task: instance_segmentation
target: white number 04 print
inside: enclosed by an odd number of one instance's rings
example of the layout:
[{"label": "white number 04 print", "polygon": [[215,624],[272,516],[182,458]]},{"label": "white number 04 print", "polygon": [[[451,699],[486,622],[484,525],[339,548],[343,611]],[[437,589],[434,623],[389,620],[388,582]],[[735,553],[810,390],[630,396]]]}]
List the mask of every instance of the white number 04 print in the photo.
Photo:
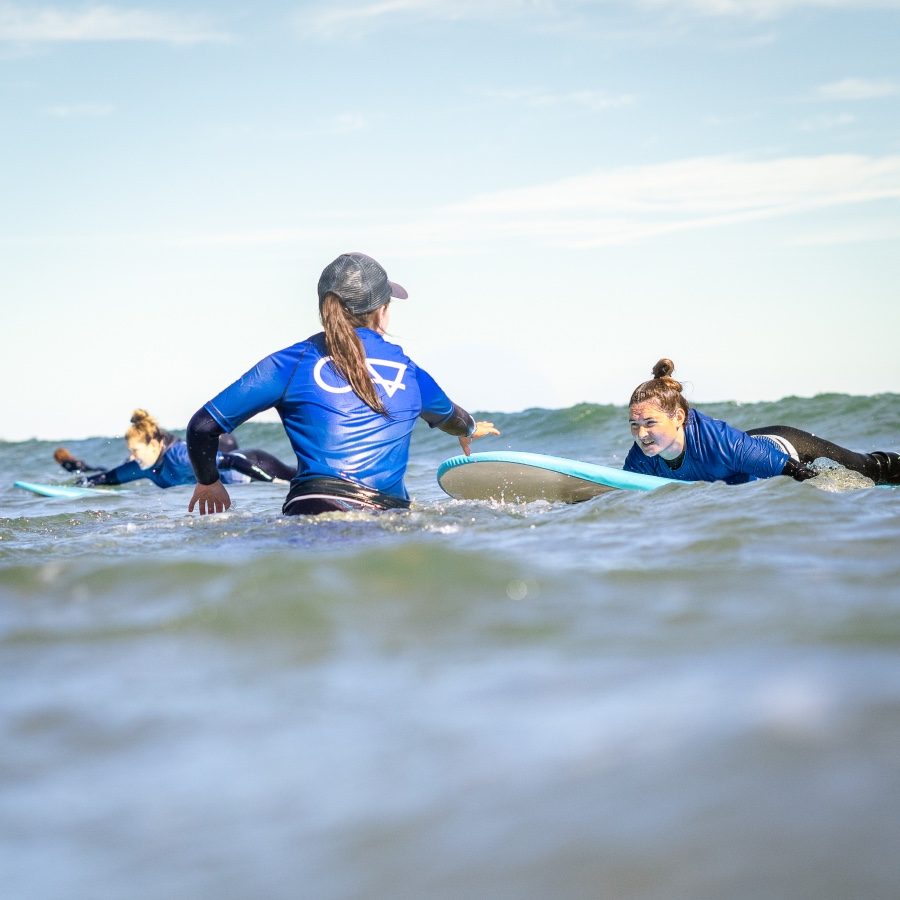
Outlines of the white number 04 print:
[{"label": "white number 04 print", "polygon": [[[367,358],[366,363],[374,383],[382,386],[389,397],[393,397],[397,390],[405,390],[403,380],[408,364],[387,360]],[[330,393],[341,394],[352,390],[351,386],[343,381],[339,384],[327,384],[322,376],[322,370],[331,360],[330,355],[319,359],[314,369],[314,378],[317,384],[324,390]],[[392,380],[387,379],[379,369],[386,370],[394,375]]]}]

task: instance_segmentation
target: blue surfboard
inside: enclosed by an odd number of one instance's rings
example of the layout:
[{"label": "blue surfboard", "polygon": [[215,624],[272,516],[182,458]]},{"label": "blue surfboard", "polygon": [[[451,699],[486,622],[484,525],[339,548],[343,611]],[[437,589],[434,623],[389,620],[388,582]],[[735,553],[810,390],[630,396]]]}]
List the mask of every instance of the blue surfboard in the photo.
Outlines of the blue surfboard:
[{"label": "blue surfboard", "polygon": [[121,495],[128,492],[127,490],[104,488],[96,488],[66,485],[45,484],[22,481],[15,481],[14,486],[45,497],[70,499],[101,496],[106,497]]},{"label": "blue surfboard", "polygon": [[442,489],[453,498],[467,500],[493,500],[503,502],[529,502],[540,500],[575,503],[616,489],[650,491],[678,481],[565,458],[525,452],[499,451],[457,456],[444,461],[438,468],[437,479]]}]

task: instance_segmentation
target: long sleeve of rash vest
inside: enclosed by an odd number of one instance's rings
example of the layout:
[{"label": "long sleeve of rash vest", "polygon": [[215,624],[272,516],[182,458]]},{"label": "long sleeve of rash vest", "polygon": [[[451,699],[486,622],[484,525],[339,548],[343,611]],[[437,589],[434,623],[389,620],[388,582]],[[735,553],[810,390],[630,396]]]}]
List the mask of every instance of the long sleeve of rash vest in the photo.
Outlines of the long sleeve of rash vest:
[{"label": "long sleeve of rash vest", "polygon": [[225,433],[223,429],[205,408],[201,408],[194,415],[189,422],[187,430],[187,440],[188,450],[192,466],[198,482],[205,485],[212,484],[220,478],[216,465],[219,435]]}]

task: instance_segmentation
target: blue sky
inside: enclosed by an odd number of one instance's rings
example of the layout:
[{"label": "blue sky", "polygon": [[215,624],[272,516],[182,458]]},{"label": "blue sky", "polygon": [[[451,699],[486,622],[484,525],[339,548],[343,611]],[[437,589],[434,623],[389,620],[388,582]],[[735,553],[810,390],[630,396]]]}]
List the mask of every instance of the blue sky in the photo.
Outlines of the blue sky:
[{"label": "blue sky", "polygon": [[0,2],[0,294],[5,312],[0,347],[5,382],[0,439],[122,434],[134,406],[145,406],[170,428],[182,427],[194,410],[264,355],[317,331],[315,285],[322,267],[342,251],[361,250],[378,258],[411,295],[393,306],[392,335],[461,404],[472,410],[508,411],[590,402],[622,404],[659,356],[673,357],[692,401],[773,399],[831,391],[866,394],[900,389],[900,0],[355,0],[351,2]]}]

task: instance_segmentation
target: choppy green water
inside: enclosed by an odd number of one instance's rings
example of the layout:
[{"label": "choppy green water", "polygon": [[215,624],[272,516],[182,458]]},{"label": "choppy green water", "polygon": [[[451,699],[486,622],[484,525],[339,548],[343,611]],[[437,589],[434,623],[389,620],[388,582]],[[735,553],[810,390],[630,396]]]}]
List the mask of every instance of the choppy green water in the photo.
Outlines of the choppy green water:
[{"label": "choppy green water", "polygon": [[[201,520],[184,512],[191,489],[137,484],[131,494],[90,501],[41,500],[11,487],[13,479],[61,480],[48,442],[0,444],[0,667],[3,753],[0,757],[0,864],[6,896],[17,898],[596,898],[897,898],[900,886],[900,489],[873,488],[838,471],[800,485],[782,478],[739,487],[677,485],[651,494],[619,493],[574,506],[505,507],[449,501],[433,481],[438,462],[457,452],[455,441],[423,429],[416,434],[408,482],[417,502],[410,513],[305,519],[280,518],[281,486],[237,486],[233,512]],[[744,428],[783,421],[861,450],[900,448],[900,396],[853,398],[838,395],[761,405],[701,407]],[[528,450],[616,465],[630,446],[623,408],[585,406],[493,416],[505,434],[480,448]],[[248,425],[239,432],[240,442],[289,456],[278,426]],[[121,441],[69,442],[72,451],[105,466],[122,461]]]}]

